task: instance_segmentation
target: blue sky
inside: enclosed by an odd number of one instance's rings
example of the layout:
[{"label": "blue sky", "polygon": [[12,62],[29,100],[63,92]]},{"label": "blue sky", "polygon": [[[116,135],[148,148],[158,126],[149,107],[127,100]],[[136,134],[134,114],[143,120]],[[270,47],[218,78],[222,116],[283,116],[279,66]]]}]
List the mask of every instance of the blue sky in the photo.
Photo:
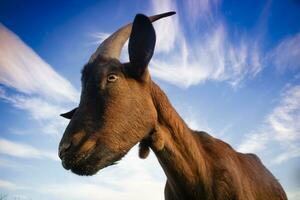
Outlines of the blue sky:
[{"label": "blue sky", "polygon": [[[150,64],[150,70],[152,77],[167,94],[175,108],[192,128],[207,131],[212,135],[226,141],[239,151],[256,153],[279,180],[292,200],[300,199],[300,22],[300,2],[295,0],[279,1],[244,1],[198,0],[176,1],[167,0],[159,1],[82,1],[5,1],[0,1],[0,170],[0,194],[8,194],[9,198],[54,200],[76,199],[163,199],[165,176],[153,154],[146,160],[138,159],[136,147],[117,165],[103,170],[93,177],[80,177],[63,169],[57,156],[58,143],[68,122],[58,115],[77,105],[80,92],[80,70],[103,39],[121,26],[132,21],[136,13],[143,13],[149,15],[174,10],[178,13],[174,16],[154,23],[157,38],[155,54]],[[122,54],[122,61],[128,61],[126,45]]]}]

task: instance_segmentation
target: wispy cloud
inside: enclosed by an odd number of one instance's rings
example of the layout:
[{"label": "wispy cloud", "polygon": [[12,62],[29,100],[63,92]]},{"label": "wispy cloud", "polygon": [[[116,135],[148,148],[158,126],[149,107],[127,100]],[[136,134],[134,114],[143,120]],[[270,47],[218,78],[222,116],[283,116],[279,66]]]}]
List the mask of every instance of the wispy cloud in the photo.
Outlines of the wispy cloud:
[{"label": "wispy cloud", "polygon": [[5,168],[7,169],[16,171],[21,172],[26,172],[26,170],[33,169],[34,167],[34,166],[23,163],[21,164],[18,162],[8,159],[6,159],[0,158],[0,168]]},{"label": "wispy cloud", "polygon": [[110,36],[110,35],[109,33],[101,32],[98,32],[91,34],[92,38],[94,38],[94,41],[90,44],[97,45],[101,44],[104,40]]},{"label": "wispy cloud", "polygon": [[54,135],[52,136],[58,135],[61,131],[66,125],[67,121],[63,120],[59,117],[59,114],[65,112],[66,110],[65,106],[54,102],[48,101],[40,97],[31,97],[19,94],[15,95],[8,95],[3,88],[0,87],[0,98],[6,102],[10,103],[14,107],[23,110],[29,113],[33,120],[38,121],[41,126],[42,132],[49,135]]},{"label": "wispy cloud", "polygon": [[291,144],[287,145],[284,145],[289,147],[286,149],[281,153],[274,158],[273,163],[278,164],[279,164],[294,158],[300,157],[300,149],[299,144]]},{"label": "wispy cloud", "polygon": [[204,130],[210,133],[211,134],[213,134],[213,132],[211,128],[204,119],[199,116],[198,115],[196,111],[195,113],[195,109],[194,109],[190,106],[188,106],[184,114],[183,112],[183,116],[182,114],[184,120],[191,129],[196,130]]},{"label": "wispy cloud", "polygon": [[66,182],[62,184],[55,184],[45,185],[45,187],[40,188],[40,192],[41,192],[50,196],[55,197],[55,199],[73,199],[79,200],[83,199],[98,200],[105,199],[109,200],[128,199],[143,199],[147,200],[158,199],[163,199],[163,191],[161,191],[161,187],[153,182],[145,182],[147,181],[139,182],[133,182],[130,178],[129,182],[127,178],[127,181],[121,181],[122,185],[118,185],[123,189],[121,190],[116,190],[111,187],[104,187],[98,184],[86,183],[82,183]]},{"label": "wispy cloud", "polygon": [[31,200],[31,198],[27,197],[28,196],[15,194],[14,195],[13,194],[11,198],[17,200]]},{"label": "wispy cloud", "polygon": [[77,90],[64,78],[54,71],[52,67],[44,61],[16,35],[1,24],[0,25],[0,83],[6,85],[26,94],[37,94],[52,99],[63,101],[76,101],[78,96]]},{"label": "wispy cloud", "polygon": [[281,94],[281,100],[279,106],[275,108],[271,114],[267,119],[268,124],[270,125],[275,132],[275,136],[277,140],[282,141],[282,140],[293,141],[299,139],[300,139],[300,100],[299,102],[300,96],[300,85],[295,85],[297,86],[290,86],[286,91]]},{"label": "wispy cloud", "polygon": [[1,180],[0,178],[0,188],[2,189],[9,190],[13,190],[17,188],[16,185],[11,182],[5,180]]},{"label": "wispy cloud", "polygon": [[[78,100],[79,92],[72,86],[70,82],[57,73],[52,67],[43,60],[17,36],[1,24],[0,25],[0,83],[6,87],[0,87],[0,99],[4,100],[12,105],[16,108],[27,111],[31,115],[34,120],[38,120],[42,125],[42,132],[48,134],[57,135],[62,129],[66,125],[64,120],[59,119],[59,113],[66,111],[70,103],[72,104]],[[17,92],[9,92],[12,94],[7,94],[10,90],[6,90],[7,87],[14,88]]]},{"label": "wispy cloud", "polygon": [[63,183],[56,182],[41,184],[36,188],[35,182],[26,186],[18,185],[18,187],[28,191],[33,191],[50,197],[50,198],[59,200],[70,199],[78,200],[85,199],[96,200],[105,199],[109,200],[128,199],[143,199],[147,200],[154,199],[163,199],[163,193],[165,181],[162,169],[159,168],[158,162],[152,152],[146,160],[139,159],[137,153],[137,147],[134,147],[129,153],[118,165],[105,169],[95,176],[87,178],[76,176],[68,176]]},{"label": "wispy cloud", "polygon": [[300,190],[295,190],[293,191],[287,191],[287,195],[289,200],[299,200],[300,198]]},{"label": "wispy cloud", "polygon": [[[210,24],[205,30],[199,33],[195,40],[190,41],[183,31],[183,27],[179,20],[180,14],[156,23],[155,25],[158,39],[156,53],[152,61],[150,69],[154,76],[183,88],[202,83],[209,80],[216,81],[225,81],[236,87],[241,82],[246,79],[255,77],[262,68],[259,42],[252,38],[250,40],[247,36],[242,34],[234,42],[228,35],[228,31],[226,25],[222,20],[215,18],[206,22]],[[172,10],[177,10],[174,1],[164,1],[163,5],[157,1],[152,1],[152,8],[155,14]],[[208,7],[201,12],[211,12],[209,3],[205,1],[200,1]],[[191,6],[196,2],[190,1]]]},{"label": "wispy cloud", "polygon": [[257,132],[251,133],[246,135],[244,139],[241,143],[238,148],[238,151],[247,153],[252,152],[258,152],[263,150],[266,148],[266,144],[270,141],[269,129],[268,132],[266,127],[262,132]]},{"label": "wispy cloud", "polygon": [[54,153],[49,152],[41,150],[38,149],[26,144],[15,142],[1,138],[0,139],[0,153],[6,155],[22,158],[27,158],[40,159],[44,158],[53,160],[55,161],[59,160],[57,155]]},{"label": "wispy cloud", "polygon": [[195,22],[199,20],[203,20],[208,21],[213,20],[213,14],[214,8],[218,7],[221,1],[219,0],[187,0],[185,5],[186,5],[188,11],[190,11],[186,13],[190,16],[189,17],[190,21],[194,24]]},{"label": "wispy cloud", "polygon": [[34,97],[27,97],[23,95],[10,95],[12,96],[7,95],[5,91],[4,90],[0,88],[0,98],[10,103],[15,107],[22,110],[29,111],[32,117],[37,120],[46,119],[50,119],[54,117],[57,117],[59,113],[63,111],[64,108],[61,106],[52,104],[40,98]]},{"label": "wispy cloud", "polygon": [[279,71],[283,71],[287,69],[293,70],[294,69],[298,69],[300,66],[300,33],[297,33],[297,34],[283,39],[268,55],[268,59]]},{"label": "wispy cloud", "polygon": [[280,149],[280,153],[274,157],[273,162],[278,164],[290,159],[300,156],[300,101],[299,103],[300,95],[300,85],[296,85],[294,86],[289,86],[282,94],[279,103],[267,117],[261,129],[257,130],[255,133],[247,135],[244,141],[240,145],[238,150],[244,152],[259,152],[266,148],[266,146],[273,142],[275,142]]},{"label": "wispy cloud", "polygon": [[[275,67],[278,71],[293,70],[300,68],[300,33],[287,37],[280,41],[274,48],[267,52],[264,51],[263,37],[271,1],[268,1],[257,24],[256,31],[248,35],[238,29],[234,30],[234,37],[232,37],[233,32],[218,12],[221,1],[217,0],[212,1],[202,0],[197,1],[193,0],[188,0],[185,5],[186,12],[180,9],[178,9],[175,1],[166,0],[162,3],[157,1],[152,1],[152,12],[156,13],[160,13],[172,10],[177,10],[182,11],[176,15],[154,23],[157,34],[157,42],[155,55],[152,61],[150,69],[153,75],[158,78],[183,88],[209,81],[221,81],[229,83],[232,87],[239,87],[244,81],[255,78],[265,67]],[[183,26],[183,20],[189,20],[190,23]],[[185,30],[193,29],[193,33],[187,33]],[[187,17],[181,14],[186,13]],[[193,22],[198,22],[196,26]]]},{"label": "wispy cloud", "polygon": [[[163,52],[170,52],[175,46],[176,40],[178,36],[176,35],[178,34],[180,30],[179,24],[179,20],[178,16],[174,16],[165,18],[162,20],[157,20],[159,21],[153,23],[154,26],[156,30],[157,34],[156,47],[155,51],[156,53]],[[154,9],[154,14],[159,14],[163,12],[175,11],[177,10],[176,5],[176,1],[171,1],[167,0],[165,1],[157,2],[153,1],[152,3],[153,11]]]},{"label": "wispy cloud", "polygon": [[[108,168],[106,172],[95,177],[94,183],[98,185],[107,186],[114,191],[107,192],[107,197],[114,200],[121,199],[159,199],[163,199],[163,192],[166,178],[153,152],[150,153],[149,157],[145,160],[139,159],[137,154],[138,150],[136,145],[130,152],[115,168],[110,170],[110,172]],[[141,191],[138,193],[132,192],[134,191]],[[128,181],[128,177],[130,177],[130,181]]]}]

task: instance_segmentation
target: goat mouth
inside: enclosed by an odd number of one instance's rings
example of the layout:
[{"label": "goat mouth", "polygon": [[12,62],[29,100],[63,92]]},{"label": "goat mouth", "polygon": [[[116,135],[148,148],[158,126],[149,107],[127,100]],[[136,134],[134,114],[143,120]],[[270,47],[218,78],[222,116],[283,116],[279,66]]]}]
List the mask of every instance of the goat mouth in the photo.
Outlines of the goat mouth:
[{"label": "goat mouth", "polygon": [[82,158],[79,160],[69,159],[71,160],[62,159],[62,163],[63,167],[67,170],[71,170],[74,173],[78,175],[85,176],[91,176],[95,174],[100,170],[109,166],[117,164],[119,160],[121,160],[127,153],[128,152],[124,151],[120,153],[116,152],[112,152],[106,149],[107,150],[98,151],[94,151],[91,153],[83,156],[79,156]]},{"label": "goat mouth", "polygon": [[65,155],[61,160],[62,162],[62,166],[67,170],[69,170],[76,166],[82,164],[80,163],[85,163],[92,155],[95,151],[95,148],[85,153],[80,154],[76,154],[76,152],[70,152],[70,153]]}]

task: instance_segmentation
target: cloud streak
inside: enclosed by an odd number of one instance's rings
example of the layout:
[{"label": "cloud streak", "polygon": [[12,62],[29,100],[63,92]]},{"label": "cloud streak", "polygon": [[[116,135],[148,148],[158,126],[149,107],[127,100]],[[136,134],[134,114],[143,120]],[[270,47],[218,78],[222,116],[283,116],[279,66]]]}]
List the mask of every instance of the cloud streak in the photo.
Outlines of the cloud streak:
[{"label": "cloud streak", "polygon": [[74,183],[72,182],[60,184],[54,184],[46,185],[42,187],[40,192],[42,192],[48,195],[55,197],[55,199],[74,199],[79,200],[83,199],[98,200],[105,199],[109,200],[128,199],[143,199],[147,200],[158,199],[163,199],[163,191],[161,191],[161,185],[154,182],[134,182],[131,180],[129,181],[121,181],[122,185],[118,185],[123,189],[121,190],[115,190],[111,188],[104,187],[98,184],[86,183]]},{"label": "cloud streak", "polygon": [[283,71],[288,69],[290,70],[294,70],[299,68],[300,66],[300,33],[297,33],[297,34],[283,39],[269,54],[268,57],[269,62],[273,64],[276,68],[278,70],[282,72]]},{"label": "cloud streak", "polygon": [[[41,132],[52,135],[57,135],[66,125],[66,121],[59,119],[59,114],[66,111],[70,104],[74,104],[79,98],[79,92],[72,86],[70,82],[60,75],[48,64],[42,59],[16,35],[1,24],[0,25],[0,84],[5,85],[0,88],[0,98],[14,107],[28,112],[33,120],[37,120],[40,123],[42,131]],[[7,87],[16,89],[16,93],[6,89],[9,88]]]},{"label": "cloud streak", "polygon": [[0,88],[0,98],[10,103],[16,108],[21,109],[27,111],[29,111],[32,117],[37,120],[50,119],[54,117],[57,117],[59,113],[63,111],[64,108],[61,106],[52,104],[43,100],[43,99],[36,97],[27,97],[23,95],[10,95],[10,96],[6,94],[5,90]]},{"label": "cloud streak", "polygon": [[287,191],[287,195],[289,200],[296,200],[300,199],[300,190],[296,190],[294,191]]},{"label": "cloud streak", "polygon": [[137,147],[134,147],[125,158],[123,158],[117,166],[113,166],[88,179],[78,176],[65,176],[67,177],[63,183],[56,182],[41,184],[37,186],[33,183],[29,185],[24,186],[16,184],[17,188],[20,188],[29,192],[39,193],[43,195],[46,195],[50,198],[59,200],[70,199],[78,200],[83,199],[97,200],[104,199],[110,200],[127,199],[143,199],[147,200],[154,199],[163,199],[163,193],[165,180],[162,169],[158,169],[158,162],[152,153],[146,160],[139,159],[137,153]]},{"label": "cloud streak", "polygon": [[1,180],[0,178],[0,188],[3,189],[8,190],[12,190],[16,189],[16,185],[8,181],[4,180]]},{"label": "cloud streak", "polygon": [[266,116],[265,122],[260,130],[251,134],[248,134],[244,140],[239,147],[238,150],[242,152],[259,152],[263,150],[272,143],[275,143],[280,149],[280,153],[274,157],[273,163],[278,164],[293,158],[300,156],[300,101],[299,103],[300,95],[300,85],[296,85],[288,87],[281,95],[281,98],[279,103],[267,117]]},{"label": "cloud streak", "polygon": [[0,83],[26,94],[37,94],[47,98],[62,101],[76,101],[78,97],[78,92],[67,80],[54,71],[52,67],[44,61],[29,47],[17,36],[0,23]]},{"label": "cloud streak", "polygon": [[32,119],[37,121],[40,123],[41,127],[43,133],[54,136],[58,134],[67,125],[65,120],[62,120],[58,115],[66,111],[65,106],[55,103],[46,100],[39,97],[30,97],[23,95],[17,94],[19,95],[8,95],[3,88],[0,87],[0,99],[10,104],[14,107],[18,109],[23,110],[29,113]]},{"label": "cloud streak", "polygon": [[56,161],[58,161],[59,160],[57,155],[53,153],[45,151],[39,150],[29,145],[21,143],[11,141],[6,139],[0,138],[0,153],[6,155],[22,158],[39,159],[50,159]]},{"label": "cloud streak", "polygon": [[[160,21],[153,25],[156,29],[158,41],[156,47],[156,53],[152,61],[150,70],[154,76],[177,86],[184,88],[208,81],[226,81],[235,88],[245,79],[255,77],[262,69],[262,63],[258,41],[248,39],[246,36],[241,34],[236,41],[231,40],[228,34],[226,24],[216,17],[209,19],[204,18],[205,31],[199,32],[197,36],[197,40],[189,41],[183,30],[183,26],[180,22],[178,15]],[[218,5],[218,1],[211,3],[204,1],[188,1],[188,11],[195,10],[199,3],[205,5],[201,11],[202,13],[195,14],[191,13],[196,18],[209,13],[213,15],[211,9],[214,5]],[[177,9],[173,1],[164,1],[164,5],[156,1],[152,1],[152,8],[155,13],[159,13]]]},{"label": "cloud streak", "polygon": [[219,6],[220,2],[220,0],[187,0],[186,2],[187,10],[190,12],[187,12],[192,23],[193,25],[196,22],[200,20],[208,21],[212,20],[213,16],[213,10],[214,8]]}]

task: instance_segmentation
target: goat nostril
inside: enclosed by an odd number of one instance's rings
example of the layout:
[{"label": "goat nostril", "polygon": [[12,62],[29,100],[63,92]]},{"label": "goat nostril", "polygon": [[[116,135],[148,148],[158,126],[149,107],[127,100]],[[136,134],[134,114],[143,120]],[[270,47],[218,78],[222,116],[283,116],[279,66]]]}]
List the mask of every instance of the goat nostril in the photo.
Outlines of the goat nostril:
[{"label": "goat nostril", "polygon": [[64,144],[60,145],[59,150],[59,157],[62,159],[67,151],[69,150],[71,146],[71,142],[66,142],[68,143],[62,143]]}]

